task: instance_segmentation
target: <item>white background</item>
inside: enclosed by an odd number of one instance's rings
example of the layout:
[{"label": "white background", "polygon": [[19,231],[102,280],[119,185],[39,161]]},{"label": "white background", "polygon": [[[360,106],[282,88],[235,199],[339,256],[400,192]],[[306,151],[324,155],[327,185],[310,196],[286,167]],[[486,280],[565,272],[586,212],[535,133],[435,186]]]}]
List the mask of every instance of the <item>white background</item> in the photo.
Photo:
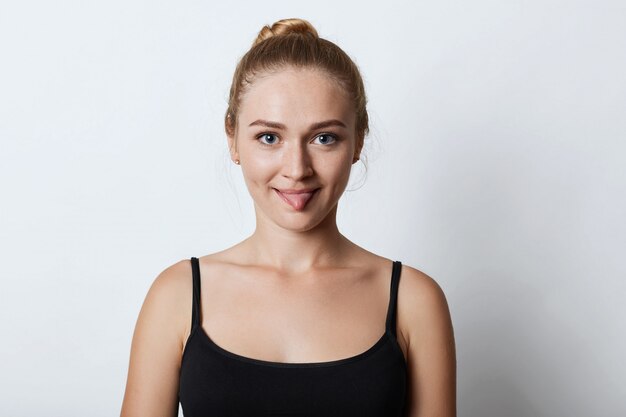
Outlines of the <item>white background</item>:
[{"label": "white background", "polygon": [[303,17],[315,25],[321,36],[339,44],[361,68],[368,93],[372,129],[365,148],[370,172],[358,163],[338,212],[340,230],[362,247],[425,271],[445,290],[453,318],[457,344],[459,417],[582,416],[625,416],[626,286],[626,181],[626,7],[623,1],[386,1],[373,4],[319,0],[314,2],[271,1],[230,4],[221,1],[110,1],[6,1],[0,7],[0,280],[0,361],[0,416],[119,416],[135,320],[149,286],[160,271],[178,260],[218,251],[250,235],[254,226],[252,203],[238,168],[228,158],[223,120],[232,72],[262,26],[286,17]]}]

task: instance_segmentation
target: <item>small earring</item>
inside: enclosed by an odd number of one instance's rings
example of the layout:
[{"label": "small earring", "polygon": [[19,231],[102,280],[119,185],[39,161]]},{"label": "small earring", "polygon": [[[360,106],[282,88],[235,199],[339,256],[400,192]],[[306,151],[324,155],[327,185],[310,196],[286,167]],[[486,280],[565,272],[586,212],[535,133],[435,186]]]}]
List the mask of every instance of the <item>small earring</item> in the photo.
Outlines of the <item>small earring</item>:
[{"label": "small earring", "polygon": [[234,163],[239,165],[240,164],[240,160],[238,159],[237,159],[233,162],[236,162]]}]

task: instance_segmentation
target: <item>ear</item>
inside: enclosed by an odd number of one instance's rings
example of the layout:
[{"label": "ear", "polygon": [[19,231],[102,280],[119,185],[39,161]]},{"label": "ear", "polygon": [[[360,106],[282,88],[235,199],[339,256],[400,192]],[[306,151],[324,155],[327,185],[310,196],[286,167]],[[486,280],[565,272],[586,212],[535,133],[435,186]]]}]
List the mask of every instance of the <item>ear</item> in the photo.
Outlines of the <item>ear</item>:
[{"label": "ear", "polygon": [[233,162],[240,159],[239,156],[237,142],[237,126],[232,122],[232,118],[229,112],[226,117],[225,126],[225,131],[227,138],[229,151],[231,158]]},{"label": "ear", "polygon": [[229,151],[231,159],[233,162],[240,159],[238,150],[237,141],[235,136],[231,134],[227,134],[227,138]]},{"label": "ear", "polygon": [[353,158],[355,162],[360,158],[360,154],[364,143],[364,133],[358,133],[356,137],[356,144]]}]

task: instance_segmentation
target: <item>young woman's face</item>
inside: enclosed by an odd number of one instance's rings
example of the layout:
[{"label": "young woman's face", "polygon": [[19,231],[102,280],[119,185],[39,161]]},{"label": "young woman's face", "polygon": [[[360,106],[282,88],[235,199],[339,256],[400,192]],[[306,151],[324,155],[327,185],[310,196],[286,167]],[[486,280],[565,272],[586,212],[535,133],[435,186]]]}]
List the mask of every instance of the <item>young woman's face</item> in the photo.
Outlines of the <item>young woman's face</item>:
[{"label": "young woman's face", "polygon": [[[354,157],[359,157],[356,144],[355,128],[356,116],[354,106],[342,89],[323,73],[307,69],[290,69],[256,78],[242,98],[235,137],[229,139],[233,159],[239,159],[247,187],[255,203],[258,218],[270,219],[286,228],[303,231],[316,226],[334,209],[348,182]],[[313,190],[302,194],[293,193],[302,190]]]}]

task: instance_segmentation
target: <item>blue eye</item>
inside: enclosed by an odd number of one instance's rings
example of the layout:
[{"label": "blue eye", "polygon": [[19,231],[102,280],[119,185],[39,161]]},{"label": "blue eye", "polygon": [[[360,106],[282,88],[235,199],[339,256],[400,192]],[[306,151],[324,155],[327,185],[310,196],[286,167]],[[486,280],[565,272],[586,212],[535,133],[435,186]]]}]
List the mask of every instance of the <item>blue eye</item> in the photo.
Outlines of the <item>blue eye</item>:
[{"label": "blue eye", "polygon": [[[274,137],[277,135],[270,133],[264,133],[260,135],[256,138],[259,139],[269,137]],[[272,146],[274,142],[269,144],[261,142],[260,143],[261,145],[268,146]]]},{"label": "blue eye", "polygon": [[[336,135],[324,133],[317,136],[317,138],[325,137],[330,138],[332,139],[331,144],[337,141],[338,139]],[[328,142],[323,142],[323,144],[328,144]]]},{"label": "blue eye", "polygon": [[[278,141],[276,134],[266,132],[261,134],[256,137],[260,144],[264,146],[270,147],[276,144]],[[338,141],[339,139],[335,134],[325,133],[317,135],[316,139],[323,138],[320,142],[324,145],[330,145]],[[262,141],[270,139],[269,143]],[[272,137],[275,137],[274,141],[270,141]]]}]

